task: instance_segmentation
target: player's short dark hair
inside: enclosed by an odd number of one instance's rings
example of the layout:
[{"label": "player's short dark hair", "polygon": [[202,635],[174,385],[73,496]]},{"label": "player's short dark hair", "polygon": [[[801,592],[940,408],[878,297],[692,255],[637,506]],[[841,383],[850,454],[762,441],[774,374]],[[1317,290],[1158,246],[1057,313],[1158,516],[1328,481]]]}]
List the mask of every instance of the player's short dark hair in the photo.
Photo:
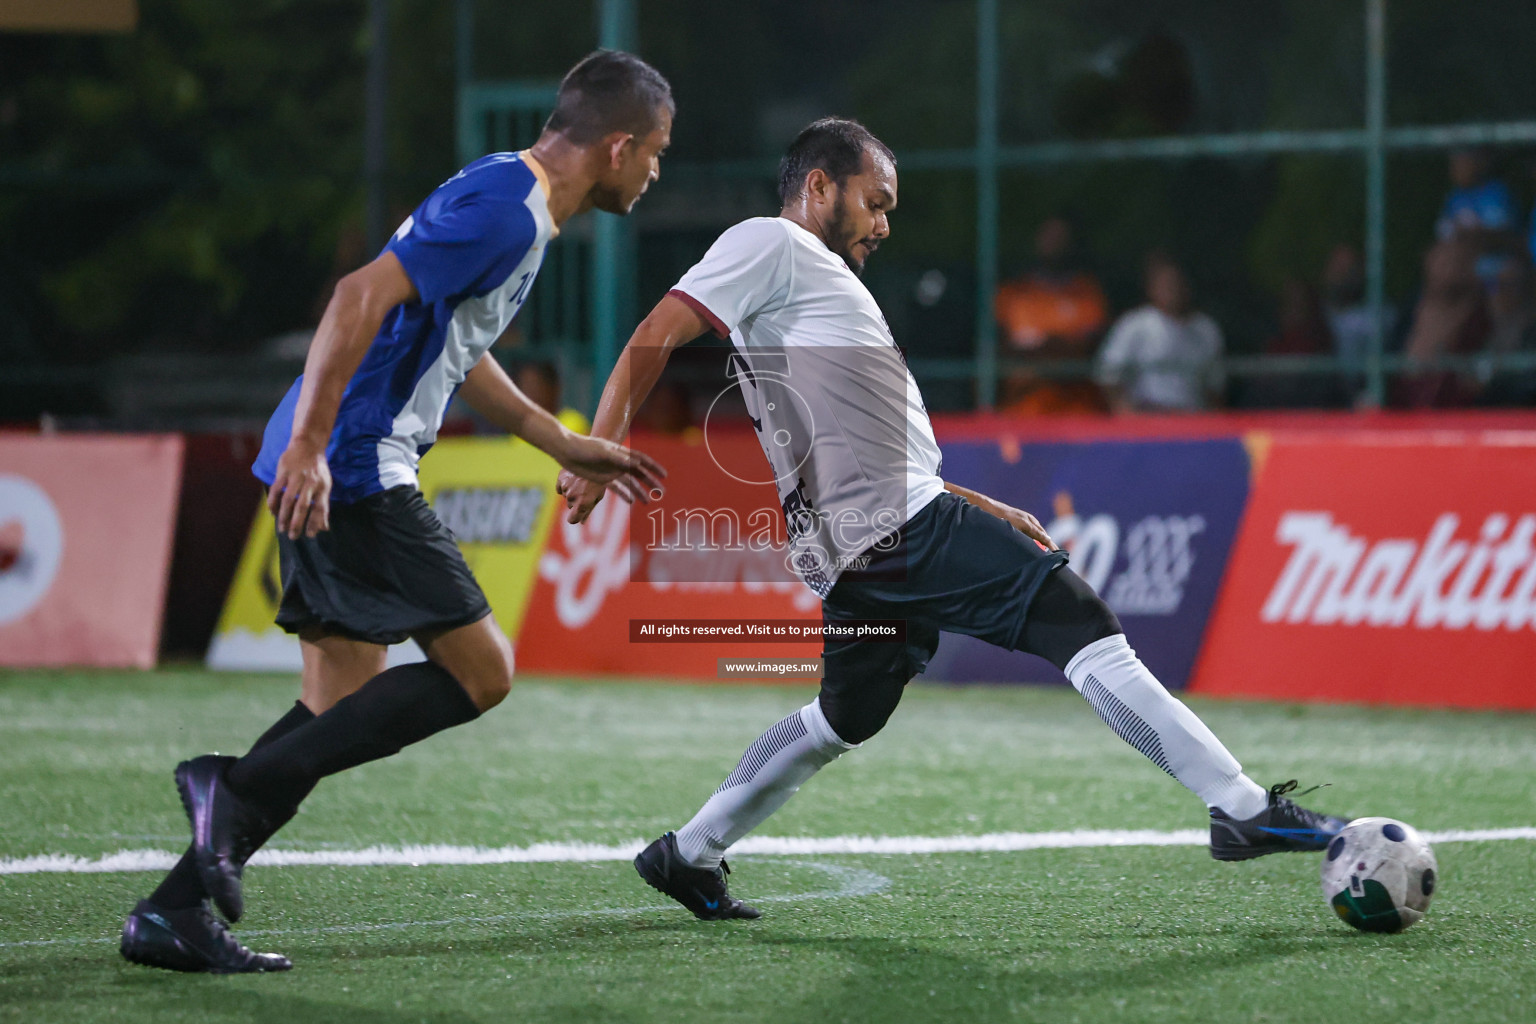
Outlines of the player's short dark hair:
[{"label": "player's short dark hair", "polygon": [[895,157],[891,150],[861,123],[851,119],[828,117],[814,122],[801,131],[789,147],[780,163],[778,187],[781,203],[787,205],[802,192],[807,175],[814,169],[821,169],[839,186],[862,169],[863,155],[868,149],[883,154],[895,165]]},{"label": "player's short dark hair", "polygon": [[555,107],[545,126],[545,130],[562,134],[578,145],[590,144],[613,132],[623,132],[642,138],[656,129],[660,122],[657,111],[663,107],[675,115],[675,107],[669,83],[659,72],[637,56],[623,51],[600,49],[583,58],[565,75],[558,89]]}]

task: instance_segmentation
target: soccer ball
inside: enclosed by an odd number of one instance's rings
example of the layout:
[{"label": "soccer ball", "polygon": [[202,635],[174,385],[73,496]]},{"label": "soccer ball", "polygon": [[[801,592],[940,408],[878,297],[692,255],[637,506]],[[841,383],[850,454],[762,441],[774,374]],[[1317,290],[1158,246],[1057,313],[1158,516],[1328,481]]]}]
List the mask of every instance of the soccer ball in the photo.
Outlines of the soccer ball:
[{"label": "soccer ball", "polygon": [[1430,846],[1416,830],[1403,822],[1383,817],[1363,817],[1350,822],[1328,845],[1321,870],[1322,894],[1343,921],[1358,929],[1373,932],[1401,932],[1423,918],[1437,883],[1437,864]]}]

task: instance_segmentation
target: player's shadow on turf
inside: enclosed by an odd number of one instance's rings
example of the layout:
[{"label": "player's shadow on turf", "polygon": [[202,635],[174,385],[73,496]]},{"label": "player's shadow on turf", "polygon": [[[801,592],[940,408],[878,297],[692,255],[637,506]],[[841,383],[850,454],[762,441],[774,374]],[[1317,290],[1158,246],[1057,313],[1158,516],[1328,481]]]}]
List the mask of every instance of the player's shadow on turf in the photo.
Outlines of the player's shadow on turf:
[{"label": "player's shadow on turf", "polygon": [[[1181,986],[1209,985],[1226,970],[1246,970],[1258,962],[1284,959],[1313,948],[1314,933],[1241,939],[1238,948],[1183,950],[1167,955],[1085,959],[1057,946],[1020,944],[1005,951],[992,950],[984,960],[927,948],[923,942],[870,938],[792,937],[761,935],[763,945],[814,947],[818,952],[852,961],[856,968],[834,984],[817,987],[806,979],[795,987],[804,996],[796,1003],[784,1002],[782,1020],[821,1020],[858,1010],[853,1020],[909,1020],[916,1011],[946,1019],[956,1013],[969,1020],[1003,1019],[1090,999],[1096,1003],[1136,1002],[1144,990],[1178,991]],[[1012,957],[1021,963],[1015,968],[999,968],[998,961]],[[1104,936],[1083,936],[1090,945],[1098,945]]]},{"label": "player's shadow on turf", "polygon": [[[504,922],[492,917],[474,920],[476,929],[499,929],[476,935],[454,934],[449,948],[439,935],[411,935],[404,932],[370,932],[365,943],[348,949],[343,955],[326,952],[306,955],[304,963],[319,965],[333,960],[370,961],[476,955],[549,957],[564,953],[583,954],[598,948],[610,952],[617,946],[633,951],[655,948],[657,933],[698,937],[700,928],[718,927],[745,934],[751,925],[738,923],[710,926],[663,908],[664,921],[640,911],[600,916],[574,921],[545,920],[533,922],[521,915],[507,915]],[[717,941],[724,936],[718,934],[710,937]]]},{"label": "player's shadow on turf", "polygon": [[446,1024],[460,1024],[474,1018],[464,1010],[434,1010],[415,1005],[386,1009],[349,1002],[349,995],[356,1000],[377,998],[377,994],[359,988],[350,994],[342,992],[339,984],[328,986],[334,995],[326,999],[309,998],[271,990],[284,983],[276,976],[256,976],[249,979],[253,987],[236,988],[222,983],[225,979],[212,979],[212,986],[189,992],[188,979],[162,975],[142,983],[133,978],[135,995],[146,995],[145,986],[159,984],[167,998],[174,998],[178,1009],[194,1008],[204,1003],[196,1019],[211,1022],[247,1022],[263,1024],[280,1021],[284,1024]]},{"label": "player's shadow on turf", "polygon": [[[303,978],[283,974],[234,977],[214,977],[148,969],[116,961],[116,954],[93,948],[84,960],[76,949],[62,956],[55,950],[32,957],[14,959],[0,968],[0,1018],[26,1020],[61,1018],[80,1021],[105,1019],[135,1007],[174,1005],[178,1018],[202,1021],[301,1024],[458,1024],[466,1019],[466,1012],[407,1007],[386,1009],[349,1002],[339,983],[331,986],[333,998],[311,999],[282,990]],[[309,968],[311,975],[323,965],[306,960],[298,969]],[[372,998],[368,992],[357,990],[355,999]]]}]

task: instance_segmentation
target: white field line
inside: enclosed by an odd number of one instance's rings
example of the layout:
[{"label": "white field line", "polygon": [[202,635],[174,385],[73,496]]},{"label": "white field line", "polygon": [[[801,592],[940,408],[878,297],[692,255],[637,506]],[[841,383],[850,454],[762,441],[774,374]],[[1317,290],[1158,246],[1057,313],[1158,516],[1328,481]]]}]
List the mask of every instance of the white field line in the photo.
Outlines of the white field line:
[{"label": "white field line", "polygon": [[[1040,849],[1093,848],[1136,846],[1200,846],[1209,842],[1206,830],[1170,831],[1136,830],[1087,830],[1031,833],[1009,832],[967,836],[907,837],[850,836],[830,837],[748,837],[732,847],[735,855],[816,856],[845,854],[914,855],[941,853],[1012,852]],[[632,859],[645,845],[645,839],[614,845],[583,843],[549,843],[493,848],[449,845],[375,846],[353,850],[262,850],[250,862],[257,866],[384,866],[471,865],[621,861]],[[162,849],[122,850],[93,859],[57,853],[0,860],[0,875],[47,873],[93,873],[167,870],[181,855]],[[1424,834],[1431,843],[1520,840],[1536,840],[1536,827],[1429,832]]]}]

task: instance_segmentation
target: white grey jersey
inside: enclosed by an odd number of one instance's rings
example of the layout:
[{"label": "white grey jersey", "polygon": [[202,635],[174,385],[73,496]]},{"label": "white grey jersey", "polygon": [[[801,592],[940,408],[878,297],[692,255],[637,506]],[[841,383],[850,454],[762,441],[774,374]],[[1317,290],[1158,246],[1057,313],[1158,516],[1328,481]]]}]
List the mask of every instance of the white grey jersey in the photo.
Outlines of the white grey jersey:
[{"label": "white grey jersey", "polygon": [[806,584],[824,598],[845,568],[858,565],[874,543],[890,535],[943,491],[939,451],[922,398],[873,296],[859,279],[816,235],[786,218],[754,218],[728,229],[672,290],[733,343],[732,368],[775,479],[791,542],[791,566]]}]

